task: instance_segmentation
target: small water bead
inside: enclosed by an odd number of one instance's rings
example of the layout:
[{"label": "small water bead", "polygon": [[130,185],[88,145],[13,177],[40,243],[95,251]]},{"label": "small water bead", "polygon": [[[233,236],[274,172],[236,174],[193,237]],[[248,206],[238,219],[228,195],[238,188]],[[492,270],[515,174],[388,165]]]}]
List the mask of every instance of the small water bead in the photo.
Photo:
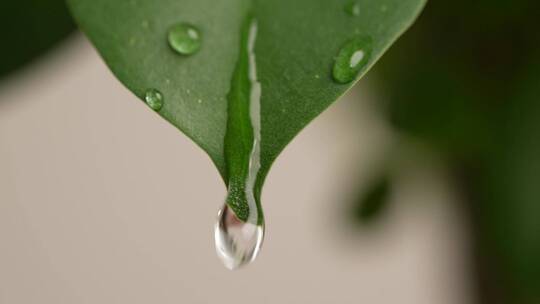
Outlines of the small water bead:
[{"label": "small water bead", "polygon": [[195,53],[200,49],[201,43],[201,36],[199,30],[195,27],[189,24],[185,23],[179,23],[174,25],[169,29],[168,36],[168,41],[171,48],[177,52],[183,55],[191,55]]},{"label": "small water bead", "polygon": [[345,12],[351,16],[359,16],[360,14],[360,4],[357,2],[349,2],[345,7]]},{"label": "small water bead", "polygon": [[263,242],[264,234],[264,226],[256,223],[245,222],[239,219],[231,208],[226,203],[218,213],[218,219],[214,230],[216,250],[218,256],[227,269],[234,270],[250,263],[257,257]]},{"label": "small water bead", "polygon": [[367,36],[358,36],[348,41],[340,50],[335,59],[333,70],[333,77],[336,82],[345,84],[354,80],[360,72],[368,63],[372,52],[372,39]]},{"label": "small water bead", "polygon": [[149,107],[156,111],[158,111],[162,108],[163,104],[163,96],[161,92],[155,89],[148,89],[145,94],[145,101]]}]

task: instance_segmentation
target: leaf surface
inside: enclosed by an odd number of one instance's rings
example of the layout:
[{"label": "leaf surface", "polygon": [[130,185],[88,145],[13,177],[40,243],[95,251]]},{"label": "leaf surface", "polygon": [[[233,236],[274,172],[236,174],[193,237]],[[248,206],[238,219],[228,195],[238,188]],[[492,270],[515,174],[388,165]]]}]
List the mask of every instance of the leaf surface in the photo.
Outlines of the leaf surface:
[{"label": "leaf surface", "polygon": [[[425,0],[362,0],[358,2],[318,0],[272,0],[260,1],[238,0],[219,1],[213,0],[68,0],[74,16],[116,76],[123,84],[143,100],[147,89],[157,89],[163,94],[163,103],[159,114],[187,135],[208,153],[227,184],[234,179],[246,180],[249,170],[250,148],[254,140],[253,125],[249,120],[249,98],[254,85],[246,74],[251,68],[246,48],[248,24],[256,23],[257,29],[254,50],[257,82],[261,85],[260,108],[260,167],[255,176],[254,196],[258,202],[262,185],[273,161],[298,132],[355,83],[414,20],[424,5]],[[176,53],[167,42],[167,30],[177,23],[185,23],[195,26],[199,31],[201,39],[200,51],[188,56]],[[354,59],[362,64],[353,80],[347,83],[333,80],[334,63],[352,52],[341,49],[360,42],[369,41],[365,51]]]}]

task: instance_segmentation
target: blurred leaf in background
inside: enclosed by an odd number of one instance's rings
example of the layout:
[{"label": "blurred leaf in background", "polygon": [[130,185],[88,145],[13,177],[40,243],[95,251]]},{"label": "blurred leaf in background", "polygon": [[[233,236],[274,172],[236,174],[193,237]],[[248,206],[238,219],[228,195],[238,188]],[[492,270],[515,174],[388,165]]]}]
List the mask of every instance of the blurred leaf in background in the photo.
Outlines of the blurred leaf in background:
[{"label": "blurred leaf in background", "polygon": [[381,176],[378,176],[372,180],[366,189],[361,189],[363,190],[358,201],[353,204],[353,208],[350,213],[358,223],[369,224],[375,222],[384,212],[389,202],[389,198],[391,190],[391,181],[390,176],[386,174],[382,174]]},{"label": "blurred leaf in background", "polygon": [[20,0],[16,1],[2,1],[0,4],[0,10],[2,13],[2,18],[0,18],[0,28],[2,32],[2,37],[3,43],[0,49],[0,79],[4,78],[7,74],[22,66],[41,54],[48,50],[74,30],[74,24],[71,18],[63,0]]},{"label": "blurred leaf in background", "polygon": [[484,303],[506,303],[519,304],[540,303],[540,35],[540,2],[531,0],[475,0],[456,0],[452,1],[431,1],[413,29],[396,44],[376,69],[384,89],[385,110],[394,127],[407,135],[423,141],[446,157],[465,194],[474,232],[480,301]]}]

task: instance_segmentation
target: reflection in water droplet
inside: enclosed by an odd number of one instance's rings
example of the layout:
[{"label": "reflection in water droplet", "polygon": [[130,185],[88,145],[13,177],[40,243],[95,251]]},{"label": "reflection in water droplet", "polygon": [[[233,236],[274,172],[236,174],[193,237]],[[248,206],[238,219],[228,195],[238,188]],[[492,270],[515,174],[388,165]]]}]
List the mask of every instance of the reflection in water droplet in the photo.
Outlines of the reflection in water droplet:
[{"label": "reflection in water droplet", "polygon": [[228,269],[233,270],[250,263],[257,257],[263,242],[264,234],[264,228],[263,224],[259,225],[249,222],[244,222],[238,218],[232,209],[226,203],[218,214],[218,220],[215,226],[215,242],[217,255]]},{"label": "reflection in water droplet", "polygon": [[163,104],[163,95],[158,90],[154,89],[148,89],[145,94],[145,101],[149,107],[156,111],[158,111],[162,108]]},{"label": "reflection in water droplet", "polygon": [[341,48],[335,59],[333,70],[333,77],[336,82],[341,83],[348,83],[354,80],[357,76],[368,63],[372,52],[372,39],[367,36],[359,36],[350,40]]},{"label": "reflection in water droplet", "polygon": [[179,23],[174,25],[169,29],[168,36],[168,42],[172,49],[179,53],[183,55],[190,55],[196,53],[200,49],[201,43],[201,37],[198,29],[191,25],[186,23]]},{"label": "reflection in water droplet", "polygon": [[345,10],[349,15],[354,16],[359,16],[360,14],[360,4],[357,2],[350,2],[345,6]]},{"label": "reflection in water droplet", "polygon": [[363,50],[359,50],[355,52],[351,57],[349,65],[352,68],[354,68],[361,62],[365,55]]}]

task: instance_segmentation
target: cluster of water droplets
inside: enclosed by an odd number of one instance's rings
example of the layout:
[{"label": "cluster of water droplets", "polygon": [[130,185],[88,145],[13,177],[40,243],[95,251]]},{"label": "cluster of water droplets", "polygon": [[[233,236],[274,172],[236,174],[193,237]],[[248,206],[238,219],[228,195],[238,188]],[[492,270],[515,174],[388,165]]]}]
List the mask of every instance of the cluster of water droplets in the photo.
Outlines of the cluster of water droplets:
[{"label": "cluster of water droplets", "polygon": [[[344,43],[335,58],[332,74],[334,80],[339,83],[345,84],[355,80],[361,71],[363,71],[369,62],[372,50],[372,40],[370,36],[364,35],[356,35]],[[358,17],[361,13],[361,7],[359,2],[353,1],[345,5],[345,12],[352,17]]]},{"label": "cluster of water droplets", "polygon": [[[181,55],[188,56],[197,53],[201,46],[201,35],[199,30],[193,25],[186,23],[177,23],[169,28],[167,37],[169,45],[174,51]],[[156,111],[160,111],[164,104],[164,98],[162,93],[158,90],[154,88],[146,89],[144,99],[147,105],[152,109]],[[143,27],[148,27],[148,21],[143,22]]]}]

